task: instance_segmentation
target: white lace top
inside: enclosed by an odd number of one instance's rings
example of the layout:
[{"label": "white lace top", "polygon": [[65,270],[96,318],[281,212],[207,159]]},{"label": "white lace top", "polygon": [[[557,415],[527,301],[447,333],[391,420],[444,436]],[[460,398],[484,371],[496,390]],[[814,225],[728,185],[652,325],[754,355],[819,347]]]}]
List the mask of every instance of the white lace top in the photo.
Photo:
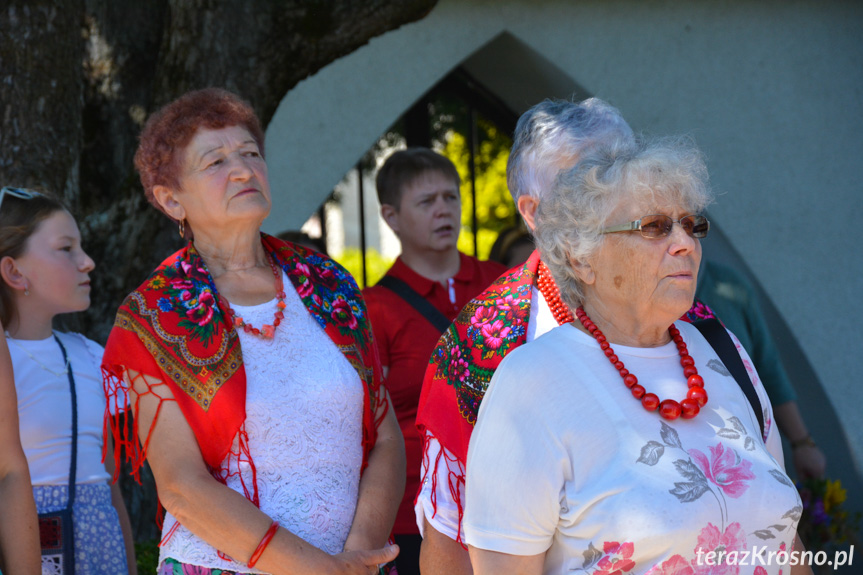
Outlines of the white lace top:
[{"label": "white lace top", "polygon": [[[357,502],[362,456],[362,419],[364,395],[359,376],[317,322],[310,316],[287,277],[283,274],[286,296],[285,318],[277,329],[274,340],[265,340],[240,331],[239,336],[247,378],[246,423],[250,450],[257,472],[261,510],[297,536],[331,554],[341,552],[352,523]],[[160,564],[167,556],[183,563],[247,573],[261,573],[236,562],[222,560],[214,548],[181,526],[160,550]],[[238,314],[255,327],[271,323],[276,309],[276,300],[254,306],[231,305]],[[176,520],[168,513],[164,521],[163,536],[175,525]],[[228,479],[228,486],[242,494],[240,478]],[[247,465],[242,465],[247,485],[251,485],[251,475]]]}]

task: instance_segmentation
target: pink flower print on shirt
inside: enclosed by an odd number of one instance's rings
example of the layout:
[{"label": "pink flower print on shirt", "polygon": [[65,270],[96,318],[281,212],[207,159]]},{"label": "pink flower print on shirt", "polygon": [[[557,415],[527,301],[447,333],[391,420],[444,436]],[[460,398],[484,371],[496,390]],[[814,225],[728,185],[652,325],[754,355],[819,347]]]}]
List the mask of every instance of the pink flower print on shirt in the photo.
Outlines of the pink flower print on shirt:
[{"label": "pink flower print on shirt", "polygon": [[635,562],[631,560],[634,550],[634,544],[630,542],[621,543],[617,542],[605,542],[603,546],[604,555],[597,565],[598,570],[594,571],[593,575],[620,575],[631,570],[635,566]]},{"label": "pink flower print on shirt", "polygon": [[[787,549],[786,543],[784,541],[780,546],[780,552],[784,553]],[[783,571],[781,568],[778,573],[778,575],[783,575]],[[765,574],[763,575],[767,575],[765,569]]]},{"label": "pink flower print on shirt", "polygon": [[742,358],[745,367],[748,375],[749,375],[750,379],[755,387],[757,387],[759,383],[759,379],[757,373],[750,360]]},{"label": "pink flower print on shirt", "polygon": [[[724,559],[730,552],[735,552],[739,556],[746,548],[745,534],[740,524],[736,522],[729,525],[724,532],[720,532],[719,528],[710,523],[700,531],[694,551],[696,557],[691,563],[696,575],[738,575],[740,567],[736,564],[727,564]],[[713,565],[708,565],[707,554],[711,552],[715,553],[710,560]]]},{"label": "pink flower print on shirt", "polygon": [[710,459],[703,453],[696,449],[687,450],[689,454],[708,479],[713,483],[720,487],[725,494],[733,498],[738,498],[749,488],[748,481],[756,478],[751,469],[751,462],[743,459],[732,449],[727,449],[721,444],[709,447],[710,453]]},{"label": "pink flower print on shirt", "polygon": [[678,553],[662,563],[651,568],[645,575],[694,575],[695,572],[687,560]]}]

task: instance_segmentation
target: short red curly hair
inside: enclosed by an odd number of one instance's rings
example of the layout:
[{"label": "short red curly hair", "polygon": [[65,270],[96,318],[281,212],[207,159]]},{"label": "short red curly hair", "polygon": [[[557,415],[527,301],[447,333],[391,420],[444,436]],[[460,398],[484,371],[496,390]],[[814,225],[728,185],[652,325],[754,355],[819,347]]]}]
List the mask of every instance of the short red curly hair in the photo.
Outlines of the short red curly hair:
[{"label": "short red curly hair", "polygon": [[224,89],[213,87],[189,92],[165,106],[150,116],[141,133],[134,160],[147,200],[158,209],[164,212],[154,197],[153,188],[159,184],[179,190],[179,172],[185,149],[199,129],[218,129],[235,126],[240,126],[247,129],[257,144],[263,158],[264,152],[264,134],[259,121],[251,106],[237,95]]}]

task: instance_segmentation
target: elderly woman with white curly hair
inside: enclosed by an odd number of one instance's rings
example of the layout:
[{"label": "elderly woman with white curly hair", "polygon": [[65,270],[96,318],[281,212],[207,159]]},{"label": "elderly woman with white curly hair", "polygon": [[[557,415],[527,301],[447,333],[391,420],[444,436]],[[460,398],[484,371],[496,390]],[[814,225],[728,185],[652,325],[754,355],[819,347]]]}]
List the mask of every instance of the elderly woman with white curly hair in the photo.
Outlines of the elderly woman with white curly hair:
[{"label": "elderly woman with white curly hair", "polygon": [[[507,356],[496,371],[481,406],[468,451],[465,532],[475,573],[697,574],[734,572],[776,575],[800,558],[796,529],[801,510],[798,494],[783,468],[781,446],[768,399],[744,350],[720,328],[744,375],[734,381],[727,352],[720,356],[698,327],[678,320],[693,304],[702,245],[710,224],[701,213],[711,200],[705,165],[699,151],[685,139],[620,144],[562,174],[537,211],[536,243],[565,301],[579,319],[554,329]],[[810,572],[808,566],[796,565],[790,571]]]}]

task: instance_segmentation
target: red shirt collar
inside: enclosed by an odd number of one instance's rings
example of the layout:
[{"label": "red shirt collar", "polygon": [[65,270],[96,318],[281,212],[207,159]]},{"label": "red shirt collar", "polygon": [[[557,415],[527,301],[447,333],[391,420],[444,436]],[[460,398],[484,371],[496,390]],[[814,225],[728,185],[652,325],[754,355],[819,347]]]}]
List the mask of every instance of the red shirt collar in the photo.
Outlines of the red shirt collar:
[{"label": "red shirt collar", "polygon": [[[387,274],[406,282],[409,286],[421,296],[426,297],[432,293],[436,285],[441,288],[445,288],[442,284],[421,275],[408,266],[399,256],[390,269]],[[472,258],[460,252],[459,251],[460,265],[458,272],[452,278],[455,282],[468,283],[475,274],[476,261]]]}]

